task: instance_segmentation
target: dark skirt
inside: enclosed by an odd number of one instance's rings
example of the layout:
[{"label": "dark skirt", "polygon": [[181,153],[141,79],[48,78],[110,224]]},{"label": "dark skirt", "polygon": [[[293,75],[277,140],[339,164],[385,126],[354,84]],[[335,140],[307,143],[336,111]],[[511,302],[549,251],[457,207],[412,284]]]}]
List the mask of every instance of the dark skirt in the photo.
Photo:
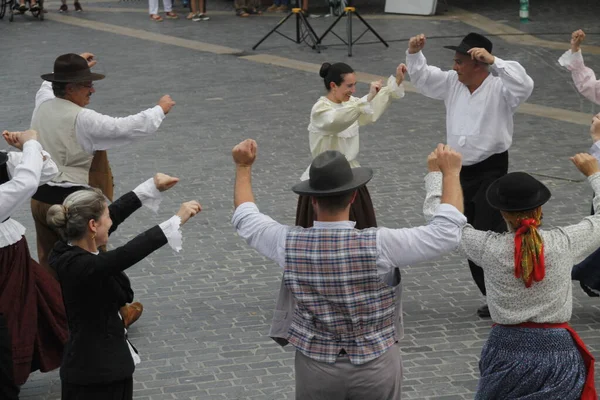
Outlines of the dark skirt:
[{"label": "dark skirt", "polygon": [[11,345],[8,328],[4,316],[0,313],[0,399],[7,400],[18,400],[19,389],[13,381],[12,356]]},{"label": "dark skirt", "polygon": [[24,384],[32,371],[38,370],[45,372],[56,369],[60,366],[64,347],[68,337],[67,321],[59,283],[43,268],[31,258],[25,237],[13,245],[0,248],[0,312],[5,316],[12,343],[12,353],[14,381],[18,386]]},{"label": "dark skirt", "polygon": [[483,348],[479,365],[481,375],[475,400],[508,399],[547,400],[551,399],[572,400],[580,399],[586,378],[586,369],[582,356],[571,335],[566,329],[549,329],[494,326]]},{"label": "dark skirt", "polygon": [[[358,189],[356,198],[350,209],[350,220],[356,222],[356,229],[362,229],[374,227],[377,227],[377,224],[374,209],[369,192],[366,186],[363,186]],[[296,216],[296,225],[306,228],[312,227],[315,216],[310,196],[306,196],[300,195],[298,201]]]},{"label": "dark skirt", "polygon": [[61,387],[61,400],[129,400],[133,399],[133,378],[129,378],[124,380],[106,384],[84,385],[79,385],[68,383],[62,380]]}]

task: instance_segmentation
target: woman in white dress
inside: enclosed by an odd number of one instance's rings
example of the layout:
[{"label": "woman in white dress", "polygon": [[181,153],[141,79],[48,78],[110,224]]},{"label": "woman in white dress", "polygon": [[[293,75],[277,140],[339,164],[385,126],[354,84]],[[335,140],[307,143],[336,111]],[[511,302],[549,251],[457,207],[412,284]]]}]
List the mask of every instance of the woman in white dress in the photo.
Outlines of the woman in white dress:
[{"label": "woman in white dress", "polygon": [[[313,158],[328,150],[337,150],[344,154],[353,169],[360,166],[357,160],[359,149],[359,126],[375,122],[387,108],[392,100],[404,97],[404,88],[402,84],[406,71],[406,67],[403,63],[397,67],[395,76],[389,76],[386,87],[382,87],[382,81],[371,82],[369,93],[361,98],[354,97],[357,80],[354,71],[349,65],[342,63],[324,63],[319,71],[327,90],[327,95],[320,97],[311,110],[310,123],[308,127],[310,150]],[[352,205],[350,213],[351,220],[356,221],[356,228],[361,229],[376,226],[376,217],[368,189],[364,186],[358,190],[357,198]],[[310,196],[299,196],[296,217],[296,226],[309,227],[313,225],[314,213]],[[309,179],[309,168],[301,175],[301,180]]]}]

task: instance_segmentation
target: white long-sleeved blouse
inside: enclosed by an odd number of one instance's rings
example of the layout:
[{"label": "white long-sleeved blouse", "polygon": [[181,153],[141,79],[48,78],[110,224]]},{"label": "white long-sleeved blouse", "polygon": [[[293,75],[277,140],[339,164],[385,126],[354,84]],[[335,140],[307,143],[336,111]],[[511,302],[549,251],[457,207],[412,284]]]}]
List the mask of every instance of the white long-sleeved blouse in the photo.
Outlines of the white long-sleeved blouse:
[{"label": "white long-sleeved blouse", "polygon": [[[366,125],[378,120],[394,98],[402,98],[405,94],[403,84],[398,85],[394,76],[389,76],[387,83],[371,101],[367,102],[367,96],[360,98],[352,96],[347,102],[335,103],[324,96],[319,99],[312,108],[308,129],[310,150],[313,158],[328,150],[337,150],[346,156],[352,168],[361,166],[356,159],[359,152],[359,126]],[[301,176],[301,180],[309,179],[309,166]]]}]

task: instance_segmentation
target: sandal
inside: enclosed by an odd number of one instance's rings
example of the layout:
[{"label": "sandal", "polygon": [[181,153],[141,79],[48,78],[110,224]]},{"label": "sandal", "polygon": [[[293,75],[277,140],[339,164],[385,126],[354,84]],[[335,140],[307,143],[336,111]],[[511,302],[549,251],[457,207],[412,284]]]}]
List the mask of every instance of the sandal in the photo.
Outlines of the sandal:
[{"label": "sandal", "polygon": [[250,14],[244,9],[237,9],[236,12],[236,16],[243,17],[248,17]]},{"label": "sandal", "polygon": [[20,5],[17,9],[21,14],[26,13],[24,12],[28,11],[28,7],[25,5]]},{"label": "sandal", "polygon": [[263,12],[255,8],[251,8],[247,10],[248,14],[253,15],[261,15],[262,13]]},{"label": "sandal", "polygon": [[166,17],[166,18],[171,19],[177,19],[179,18],[177,14],[173,12],[167,12],[165,13]]},{"label": "sandal", "polygon": [[163,19],[160,15],[156,14],[152,14],[154,15],[150,15],[150,19],[155,22],[162,22],[163,20]]},{"label": "sandal", "polygon": [[196,14],[192,12],[189,12],[189,13],[186,17],[187,20],[189,20],[193,19]]}]

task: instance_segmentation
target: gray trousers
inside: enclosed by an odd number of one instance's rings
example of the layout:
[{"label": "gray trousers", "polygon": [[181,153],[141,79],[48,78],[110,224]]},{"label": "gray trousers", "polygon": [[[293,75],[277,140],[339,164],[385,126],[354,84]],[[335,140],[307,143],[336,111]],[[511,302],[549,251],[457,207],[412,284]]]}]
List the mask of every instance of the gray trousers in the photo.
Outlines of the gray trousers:
[{"label": "gray trousers", "polygon": [[335,364],[329,364],[315,361],[296,350],[295,361],[296,389],[296,400],[399,400],[401,396],[402,370],[402,362],[399,347],[394,344],[388,351],[378,358],[374,360],[361,365],[353,365],[347,356],[339,356]]}]

